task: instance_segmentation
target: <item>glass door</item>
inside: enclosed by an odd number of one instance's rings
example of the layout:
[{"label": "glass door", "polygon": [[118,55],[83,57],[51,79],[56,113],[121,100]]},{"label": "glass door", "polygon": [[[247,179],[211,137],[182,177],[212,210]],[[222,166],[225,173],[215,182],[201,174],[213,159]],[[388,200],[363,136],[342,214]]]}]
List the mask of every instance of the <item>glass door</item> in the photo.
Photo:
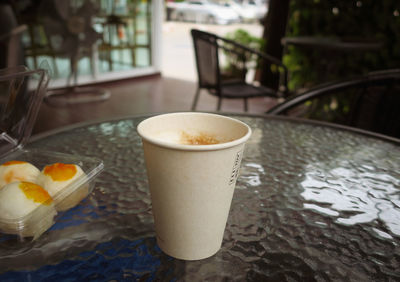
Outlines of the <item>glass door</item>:
[{"label": "glass door", "polygon": [[[47,0],[41,0],[26,4],[17,4],[16,9],[19,23],[27,25],[27,29],[22,38],[23,42],[26,65],[30,68],[35,69],[41,67],[44,60],[52,72],[52,86],[90,83],[144,75],[159,72],[157,59],[159,50],[153,48],[154,42],[159,40],[161,29],[154,25],[161,22],[162,15],[160,7],[154,5],[152,0]],[[163,4],[159,1],[155,1],[159,5]]]}]

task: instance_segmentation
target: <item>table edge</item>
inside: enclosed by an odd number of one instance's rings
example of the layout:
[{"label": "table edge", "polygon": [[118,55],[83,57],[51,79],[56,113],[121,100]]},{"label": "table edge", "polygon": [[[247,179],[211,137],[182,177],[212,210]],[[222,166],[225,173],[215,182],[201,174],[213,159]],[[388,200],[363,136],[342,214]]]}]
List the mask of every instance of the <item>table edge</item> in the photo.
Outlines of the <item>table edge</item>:
[{"label": "table edge", "polygon": [[[285,116],[257,113],[247,113],[227,112],[203,111],[206,113],[210,113],[230,116],[249,117],[254,117],[275,120],[281,120],[298,123],[328,127],[333,129],[346,131],[389,142],[400,145],[400,139],[390,136],[378,133],[349,126],[322,121],[309,119]],[[105,122],[112,122],[120,120],[125,120],[135,118],[145,118],[161,114],[181,112],[189,112],[187,111],[172,111],[170,112],[161,112],[137,114],[129,115],[125,115],[95,119],[76,123],[69,125],[53,129],[32,135],[28,142],[28,144],[53,135],[82,127],[94,125]]]}]

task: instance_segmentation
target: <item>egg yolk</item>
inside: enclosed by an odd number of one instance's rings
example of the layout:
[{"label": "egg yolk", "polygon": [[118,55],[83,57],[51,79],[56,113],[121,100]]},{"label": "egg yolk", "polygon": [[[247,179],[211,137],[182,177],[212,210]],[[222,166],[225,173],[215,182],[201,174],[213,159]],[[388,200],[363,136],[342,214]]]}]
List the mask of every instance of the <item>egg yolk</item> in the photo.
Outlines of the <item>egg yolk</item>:
[{"label": "egg yolk", "polygon": [[9,171],[9,172],[5,174],[3,178],[6,183],[10,183],[16,181],[20,181],[26,179],[22,176],[18,176],[20,175],[14,173],[14,171]]},{"label": "egg yolk", "polygon": [[[3,178],[6,183],[10,183],[14,181],[23,181],[25,178],[14,171],[13,170],[9,170],[3,177]],[[6,166],[8,166],[20,164],[27,164],[27,162],[23,161],[18,161],[14,160],[12,161],[8,161],[1,165]]]},{"label": "egg yolk", "polygon": [[55,163],[44,168],[44,174],[49,176],[51,177],[53,181],[65,181],[73,178],[77,172],[77,167],[73,164],[69,164]]},{"label": "egg yolk", "polygon": [[9,161],[4,163],[4,164],[2,165],[7,166],[18,164],[24,164],[28,162],[22,161],[12,160],[14,161]]},{"label": "egg yolk", "polygon": [[20,182],[19,187],[23,192],[28,199],[31,199],[35,202],[42,204],[48,205],[52,202],[52,198],[50,196],[47,191],[40,186],[36,184],[29,182]]}]

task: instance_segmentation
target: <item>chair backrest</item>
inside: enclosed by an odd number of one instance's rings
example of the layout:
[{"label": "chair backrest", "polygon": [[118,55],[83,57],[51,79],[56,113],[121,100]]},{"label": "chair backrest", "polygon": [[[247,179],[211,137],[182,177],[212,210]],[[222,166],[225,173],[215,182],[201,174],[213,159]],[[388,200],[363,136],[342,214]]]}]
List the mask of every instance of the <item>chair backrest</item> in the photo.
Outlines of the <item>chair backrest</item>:
[{"label": "chair backrest", "polygon": [[276,67],[274,67],[281,77],[281,83],[282,93],[287,97],[287,69],[279,59],[229,39],[210,33],[195,29],[191,29],[191,33],[194,47],[199,87],[214,90],[219,96],[222,85],[234,83],[246,83],[247,74],[250,69],[255,70],[264,63],[268,63]]},{"label": "chair backrest", "polygon": [[219,60],[217,36],[216,35],[198,30],[191,30],[195,54],[195,58],[197,70],[199,87],[204,88],[213,89],[217,90],[220,84],[220,77]]},{"label": "chair backrest", "polygon": [[400,137],[400,69],[390,70],[370,73],[364,76],[337,82],[329,83],[319,86],[291,98],[269,110],[267,113],[271,114],[292,116],[330,122],[351,126],[395,137]]}]

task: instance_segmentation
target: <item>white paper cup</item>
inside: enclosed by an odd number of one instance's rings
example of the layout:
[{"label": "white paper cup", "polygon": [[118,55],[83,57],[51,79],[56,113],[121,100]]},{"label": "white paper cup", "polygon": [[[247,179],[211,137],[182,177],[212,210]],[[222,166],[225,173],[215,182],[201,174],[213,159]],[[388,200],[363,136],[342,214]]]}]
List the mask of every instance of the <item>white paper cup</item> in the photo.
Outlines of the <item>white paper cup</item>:
[{"label": "white paper cup", "polygon": [[[196,260],[206,258],[213,255],[220,249],[243,153],[245,143],[251,135],[251,128],[239,120],[215,114],[187,112],[188,113],[174,113],[155,116],[141,122],[137,128],[139,134],[142,138],[146,166],[152,202],[152,206],[158,245],[167,254],[176,258],[188,260]],[[188,145],[181,142],[194,141],[219,141],[223,143],[207,145]]]}]

